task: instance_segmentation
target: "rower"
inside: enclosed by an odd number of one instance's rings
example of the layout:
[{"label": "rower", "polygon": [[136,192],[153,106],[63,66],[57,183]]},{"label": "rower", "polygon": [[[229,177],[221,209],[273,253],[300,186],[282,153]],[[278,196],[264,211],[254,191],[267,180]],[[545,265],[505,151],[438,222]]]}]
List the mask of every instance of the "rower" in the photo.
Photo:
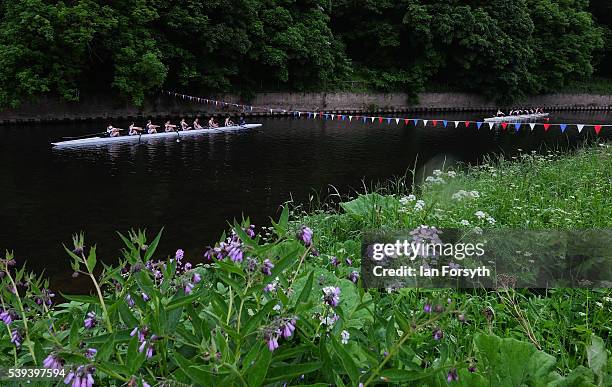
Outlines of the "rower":
[{"label": "rower", "polygon": [[165,124],[165,132],[169,132],[176,131],[177,129],[177,125],[173,125],[169,119]]},{"label": "rower", "polygon": [[155,128],[159,127],[158,125],[154,125],[151,120],[148,120],[146,127],[148,134],[155,134],[157,133],[157,129]]},{"label": "rower", "polygon": [[211,117],[208,123],[209,128],[217,128],[218,126],[219,125],[215,122],[214,117]]},{"label": "rower", "polygon": [[140,135],[143,130],[144,129],[140,127],[136,127],[134,122],[133,121],[129,127],[129,133],[127,133],[131,136],[132,135]]},{"label": "rower", "polygon": [[239,120],[239,124],[240,126],[244,126],[246,123],[244,116],[240,116]]},{"label": "rower", "polygon": [[189,127],[185,120],[185,118],[182,118],[180,122],[181,129],[184,131],[191,130],[192,128],[193,127]]},{"label": "rower", "polygon": [[106,131],[108,136],[111,137],[116,137],[120,135],[119,130],[120,132],[120,129],[116,128],[109,124]]},{"label": "rower", "polygon": [[505,115],[499,108],[496,114],[497,117],[501,117],[505,116]]},{"label": "rower", "polygon": [[225,120],[224,126],[227,127],[234,126],[234,124],[231,120],[229,116],[227,116]]},{"label": "rower", "polygon": [[193,129],[197,129],[195,130],[201,129],[205,129],[200,125],[199,120],[199,118],[196,118],[193,123]]}]

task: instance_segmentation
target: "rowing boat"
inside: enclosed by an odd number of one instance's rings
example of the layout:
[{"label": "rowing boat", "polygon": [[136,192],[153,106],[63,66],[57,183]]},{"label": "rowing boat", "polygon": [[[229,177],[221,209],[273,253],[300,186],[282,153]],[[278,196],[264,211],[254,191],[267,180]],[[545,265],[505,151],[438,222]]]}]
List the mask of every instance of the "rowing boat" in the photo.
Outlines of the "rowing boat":
[{"label": "rowing boat", "polygon": [[214,133],[236,131],[261,127],[263,124],[247,124],[243,125],[239,125],[209,129],[210,128],[182,131],[162,132],[154,134],[128,135],[113,137],[93,137],[82,139],[71,140],[52,143],[53,147],[72,147],[94,145],[101,145],[113,143],[130,142],[139,142],[153,139],[168,138],[182,138],[207,133]]},{"label": "rowing boat", "polygon": [[532,121],[548,117],[550,113],[535,113],[533,114],[514,115],[495,117],[485,118],[484,121],[487,122],[492,122],[503,123],[501,122],[510,123],[529,121]]}]

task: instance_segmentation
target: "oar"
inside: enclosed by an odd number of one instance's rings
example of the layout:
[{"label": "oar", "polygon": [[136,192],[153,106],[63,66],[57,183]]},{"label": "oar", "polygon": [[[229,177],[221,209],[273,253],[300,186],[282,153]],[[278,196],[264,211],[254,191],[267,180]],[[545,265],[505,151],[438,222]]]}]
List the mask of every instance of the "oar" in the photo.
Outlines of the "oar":
[{"label": "oar", "polygon": [[[102,135],[108,133],[106,132],[107,131],[103,132],[91,134],[81,136],[67,137],[63,137],[63,139],[72,140],[78,139],[82,139],[90,137]],[[122,131],[125,129],[121,129],[117,128],[118,130]]]}]

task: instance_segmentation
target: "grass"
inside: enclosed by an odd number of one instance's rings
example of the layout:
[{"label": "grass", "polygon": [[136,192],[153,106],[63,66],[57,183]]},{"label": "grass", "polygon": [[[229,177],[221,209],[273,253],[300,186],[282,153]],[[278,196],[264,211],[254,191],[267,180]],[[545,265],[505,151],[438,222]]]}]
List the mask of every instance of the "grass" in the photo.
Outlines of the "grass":
[{"label": "grass", "polygon": [[[306,211],[295,207],[293,215],[299,224],[306,224],[315,230],[322,257],[318,264],[324,265],[331,256],[357,258],[361,256],[361,238],[365,230],[412,229],[421,225],[456,228],[460,227],[546,229],[612,228],[612,146],[600,144],[567,154],[555,151],[523,154],[509,159],[492,159],[461,172],[437,171],[418,185],[402,179],[380,187],[367,195],[376,202],[367,214],[360,216],[328,206]],[[458,359],[469,358],[472,337],[479,332],[487,332],[531,342],[539,348],[557,358],[557,368],[564,373],[587,363],[586,348],[592,334],[601,336],[609,347],[612,343],[612,291],[608,289],[553,289],[537,291],[527,289],[505,292],[479,289],[459,291],[451,290],[400,289],[401,302],[409,309],[419,310],[423,299],[453,299],[466,316],[468,323],[451,320],[444,328],[448,345],[448,356]],[[438,356],[432,352],[431,361]]]}]

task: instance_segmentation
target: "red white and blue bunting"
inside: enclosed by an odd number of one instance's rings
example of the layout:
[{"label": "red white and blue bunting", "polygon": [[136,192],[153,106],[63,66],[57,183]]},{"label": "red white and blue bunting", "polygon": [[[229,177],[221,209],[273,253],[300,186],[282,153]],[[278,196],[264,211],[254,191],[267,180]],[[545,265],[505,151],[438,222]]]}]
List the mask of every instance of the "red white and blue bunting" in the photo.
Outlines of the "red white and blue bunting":
[{"label": "red white and blue bunting", "polygon": [[571,123],[573,124],[540,122],[525,123],[513,122],[486,122],[482,121],[434,119],[408,118],[356,115],[335,114],[316,111],[301,111],[248,105],[192,96],[174,92],[162,90],[162,93],[186,100],[213,105],[219,107],[234,107],[247,112],[260,111],[272,113],[279,113],[288,114],[298,118],[304,117],[310,119],[316,119],[346,121],[348,124],[354,121],[361,121],[364,123],[378,123],[412,125],[417,126],[421,123],[424,128],[429,124],[433,127],[451,127],[458,128],[462,127],[467,128],[473,125],[479,130],[483,125],[489,129],[493,129],[496,125],[500,125],[505,131],[509,127],[517,132],[524,128],[528,127],[532,131],[537,127],[543,127],[545,132],[554,127],[558,127],[563,134],[569,127],[575,127],[580,134],[585,128],[592,128],[596,134],[599,134],[603,128],[612,127],[612,124]]}]

